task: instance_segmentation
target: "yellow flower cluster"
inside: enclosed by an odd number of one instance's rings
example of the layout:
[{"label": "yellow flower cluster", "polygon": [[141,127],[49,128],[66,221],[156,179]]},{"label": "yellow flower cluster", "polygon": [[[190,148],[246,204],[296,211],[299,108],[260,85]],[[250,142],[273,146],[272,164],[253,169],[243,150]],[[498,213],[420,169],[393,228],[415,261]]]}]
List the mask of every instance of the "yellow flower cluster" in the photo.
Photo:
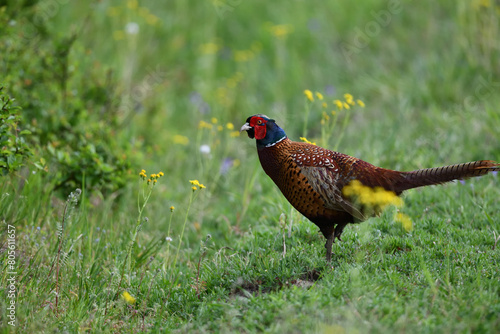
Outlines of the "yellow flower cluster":
[{"label": "yellow flower cluster", "polygon": [[356,104],[363,108],[365,107],[365,105],[363,101],[359,99],[358,98],[355,102],[353,97],[351,94],[346,93],[344,96],[345,101],[342,101],[338,99],[334,100],[333,99],[334,106],[335,104],[338,110],[347,109],[347,110],[351,108],[351,106],[355,106]]},{"label": "yellow flower cluster", "polygon": [[233,103],[235,97],[234,88],[238,86],[238,85],[243,79],[243,75],[241,72],[237,72],[229,78],[226,78],[224,84],[220,85],[216,90],[214,95],[217,102],[223,106],[228,107]]},{"label": "yellow flower cluster", "polygon": [[197,186],[201,189],[205,189],[206,187],[197,180],[189,180],[189,181],[193,186],[192,185],[192,190],[195,191],[198,189]]},{"label": "yellow flower cluster", "polygon": [[198,129],[204,129],[204,128],[208,129],[212,129],[212,124],[209,123],[205,121],[201,120],[200,121],[198,125]]},{"label": "yellow flower cluster", "polygon": [[324,110],[322,113],[322,122],[323,120],[325,121],[329,121],[330,117]]},{"label": "yellow flower cluster", "polygon": [[393,192],[385,189],[381,187],[376,187],[374,188],[363,185],[359,180],[353,180],[341,190],[344,196],[355,199],[354,201],[364,206],[377,212],[381,211],[386,207],[390,205],[394,205],[399,207],[403,205],[402,199]]},{"label": "yellow flower cluster", "polygon": [[309,144],[316,145],[316,143],[314,142],[309,141],[307,138],[303,137],[300,137],[298,138],[304,142],[308,143]]},{"label": "yellow flower cluster", "polygon": [[[497,2],[490,0],[476,0],[472,2],[472,7],[476,10],[478,10],[482,8],[486,8],[488,9],[493,7],[493,9],[496,9],[496,12],[499,16],[500,14],[500,4]],[[495,5],[493,6],[492,7],[492,2]]]},{"label": "yellow flower cluster", "polygon": [[208,43],[201,44],[199,48],[202,54],[216,54],[221,48],[220,43],[210,42]]},{"label": "yellow flower cluster", "polygon": [[163,176],[164,176],[164,173],[162,172],[157,173],[159,174],[151,174],[149,178],[148,177],[145,170],[143,168],[139,174],[139,175],[141,178],[141,179],[146,181],[148,185],[152,182],[154,186],[156,184],[158,179]]},{"label": "yellow flower cluster", "polygon": [[311,90],[307,89],[305,91],[304,89],[304,93],[306,97],[310,102],[314,102],[314,96]]},{"label": "yellow flower cluster", "polygon": [[183,146],[188,145],[189,141],[189,138],[185,136],[181,135],[174,135],[173,140],[174,143],[176,144],[185,145]]},{"label": "yellow flower cluster", "polygon": [[125,301],[129,304],[134,304],[136,302],[136,298],[132,297],[128,291],[123,291],[122,296]]},{"label": "yellow flower cluster", "polygon": [[285,37],[293,31],[293,26],[289,24],[281,24],[275,25],[268,23],[268,29],[271,33],[274,36],[278,38],[283,38]]},{"label": "yellow flower cluster", "polygon": [[[331,102],[336,106],[338,110],[349,109],[357,104],[361,107],[366,107],[363,101],[359,99],[355,100],[354,99],[353,95],[346,93],[344,96],[345,101],[339,100],[341,99],[336,99]],[[322,101],[325,99],[322,93],[318,92],[313,93],[310,89],[304,90],[304,94],[309,102],[315,102],[315,96],[317,100]],[[322,106],[324,108],[328,108],[328,103],[323,101]],[[331,111],[332,115],[334,115],[337,113],[335,111]]]},{"label": "yellow flower cluster", "polygon": [[225,126],[218,124],[218,122],[217,118],[213,117],[211,119],[211,123],[201,120],[200,121],[198,125],[198,129],[211,129],[209,130],[215,129],[220,132],[224,130],[224,128],[230,131],[230,137],[238,137],[240,134],[240,132],[234,130],[234,124],[230,122],[226,123]]},{"label": "yellow flower cluster", "polygon": [[395,217],[395,221],[400,222],[403,228],[407,231],[411,231],[413,226],[412,219],[411,221],[410,217],[403,213],[400,213],[398,212]]},{"label": "yellow flower cluster", "polygon": [[234,51],[233,52],[233,57],[236,62],[246,62],[254,58],[255,56],[255,54],[250,50],[236,50]]},{"label": "yellow flower cluster", "polygon": [[[343,195],[354,200],[359,205],[370,211],[378,214],[385,208],[390,205],[393,205],[397,207],[403,207],[403,200],[392,191],[388,191],[380,187],[373,188],[363,185],[359,180],[353,180],[346,186],[342,190]],[[401,223],[402,226],[407,232],[412,230],[412,221],[409,216],[400,212],[396,212],[394,219],[395,221]]]},{"label": "yellow flower cluster", "polygon": [[262,48],[262,44],[257,41],[252,43],[251,47],[249,49],[239,50],[234,50],[233,53],[233,59],[237,62],[246,62],[251,60],[255,58]]}]

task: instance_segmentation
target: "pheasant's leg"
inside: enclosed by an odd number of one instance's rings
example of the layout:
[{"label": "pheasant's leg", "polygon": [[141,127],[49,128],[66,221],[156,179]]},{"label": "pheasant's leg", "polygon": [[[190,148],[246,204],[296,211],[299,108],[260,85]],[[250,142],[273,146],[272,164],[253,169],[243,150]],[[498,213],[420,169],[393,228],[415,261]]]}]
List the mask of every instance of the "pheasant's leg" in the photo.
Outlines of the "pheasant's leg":
[{"label": "pheasant's leg", "polygon": [[337,224],[334,231],[333,235],[333,239],[334,241],[336,237],[339,241],[342,241],[341,236],[341,235],[343,232],[344,227],[348,224],[345,223],[343,224]]},{"label": "pheasant's leg", "polygon": [[335,234],[333,231],[328,237],[325,245],[326,251],[326,258],[327,262],[329,262],[331,261],[332,253],[332,245],[334,241],[335,235]]}]

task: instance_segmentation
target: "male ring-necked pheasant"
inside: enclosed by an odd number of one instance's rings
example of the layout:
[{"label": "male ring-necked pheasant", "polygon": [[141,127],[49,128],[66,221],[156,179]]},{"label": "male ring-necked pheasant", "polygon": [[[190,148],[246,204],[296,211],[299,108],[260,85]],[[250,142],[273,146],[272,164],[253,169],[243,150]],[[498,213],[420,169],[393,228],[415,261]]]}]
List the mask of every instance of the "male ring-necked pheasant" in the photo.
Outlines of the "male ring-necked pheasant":
[{"label": "male ring-necked pheasant", "polygon": [[500,170],[500,164],[489,160],[484,160],[435,168],[430,168],[407,172],[396,171],[377,167],[357,158],[329,150],[307,143],[291,141],[273,119],[261,114],[248,117],[240,131],[246,131],[250,138],[255,138],[260,162],[265,172],[275,183],[290,203],[302,214],[317,225],[326,239],[326,259],[331,261],[332,245],[336,237],[340,240],[344,227],[348,224],[366,220],[374,212],[366,213],[350,198],[343,194],[342,189],[352,181],[357,179],[362,185],[372,188],[381,187],[398,195],[408,189],[474,177]]}]

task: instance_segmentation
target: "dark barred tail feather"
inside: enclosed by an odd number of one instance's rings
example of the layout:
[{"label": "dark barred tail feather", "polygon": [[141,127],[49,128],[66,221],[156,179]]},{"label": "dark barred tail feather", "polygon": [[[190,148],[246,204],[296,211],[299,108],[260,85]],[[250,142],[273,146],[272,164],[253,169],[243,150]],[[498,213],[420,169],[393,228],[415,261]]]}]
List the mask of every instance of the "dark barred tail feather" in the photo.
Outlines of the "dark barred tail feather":
[{"label": "dark barred tail feather", "polygon": [[395,184],[395,189],[398,193],[408,189],[424,186],[439,184],[456,180],[460,180],[484,175],[490,172],[500,171],[500,164],[490,160],[483,160],[466,163],[434,168],[423,169],[409,172],[402,172],[403,179]]}]

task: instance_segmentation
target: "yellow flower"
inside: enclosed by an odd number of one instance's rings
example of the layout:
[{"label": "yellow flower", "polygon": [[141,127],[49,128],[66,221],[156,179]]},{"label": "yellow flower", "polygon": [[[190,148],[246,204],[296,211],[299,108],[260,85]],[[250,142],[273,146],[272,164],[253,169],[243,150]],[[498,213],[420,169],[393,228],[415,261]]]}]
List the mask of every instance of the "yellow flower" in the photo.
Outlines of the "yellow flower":
[{"label": "yellow flower", "polygon": [[254,52],[253,52],[250,50],[237,50],[233,51],[233,57],[236,62],[246,62],[254,58],[255,56]]},{"label": "yellow flower", "polygon": [[323,100],[323,95],[321,93],[317,92],[315,93],[316,97],[320,100]]},{"label": "yellow flower", "polygon": [[189,180],[189,182],[193,185],[192,190],[197,190],[197,189],[196,185],[197,186],[201,189],[207,188],[197,180]]},{"label": "yellow flower", "polygon": [[214,54],[218,52],[220,48],[220,46],[216,43],[211,42],[207,43],[200,45],[200,50],[202,54]]},{"label": "yellow flower", "polygon": [[113,38],[118,41],[121,40],[123,40],[125,37],[125,32],[121,30],[117,30],[113,32]]},{"label": "yellow flower", "polygon": [[491,6],[491,0],[479,0],[474,2],[474,6],[476,9],[480,7],[490,8]]},{"label": "yellow flower", "polygon": [[158,175],[159,175],[159,177],[165,176],[164,175],[164,173],[160,171]]},{"label": "yellow flower", "polygon": [[359,99],[355,101],[357,102],[357,103],[360,107],[364,108],[365,106],[364,102]]},{"label": "yellow flower", "polygon": [[359,180],[353,180],[346,186],[342,190],[343,195],[351,198],[356,202],[377,212],[383,210],[386,206],[390,205],[394,205],[399,207],[403,205],[403,202],[401,198],[397,196],[394,192],[386,190],[381,187],[377,187],[373,188],[363,185]]},{"label": "yellow flower", "polygon": [[173,206],[172,207],[171,205],[170,210],[172,213],[175,209],[175,207]]},{"label": "yellow flower", "polygon": [[173,140],[174,143],[176,144],[185,145],[183,146],[188,145],[189,141],[189,138],[185,136],[181,135],[174,135]]},{"label": "yellow flower", "polygon": [[289,33],[293,31],[293,26],[288,24],[280,24],[278,25],[271,25],[269,28],[270,31],[275,37],[282,38],[289,34]]},{"label": "yellow flower", "polygon": [[128,1],[127,2],[127,6],[128,8],[133,10],[138,8],[138,0],[130,0]]},{"label": "yellow flower", "polygon": [[314,101],[314,97],[312,92],[310,90],[306,89],[305,91],[304,89],[304,93],[309,101],[313,102]]},{"label": "yellow flower", "polygon": [[155,25],[159,20],[160,19],[156,16],[152,14],[150,14],[146,16],[146,20],[147,24],[151,25]]},{"label": "yellow flower", "polygon": [[218,132],[223,131],[224,127],[222,125],[218,125],[217,130],[220,131]]},{"label": "yellow flower", "polygon": [[125,301],[129,304],[134,304],[136,301],[137,300],[126,291],[123,291],[122,296]]},{"label": "yellow flower", "polygon": [[231,123],[229,121],[226,125],[226,128],[229,130],[233,130],[234,129],[234,125]]},{"label": "yellow flower", "polygon": [[240,132],[238,131],[233,131],[230,133],[230,137],[238,137],[240,134]]},{"label": "yellow flower", "polygon": [[327,108],[328,106],[329,105],[325,102],[323,102],[322,105],[323,108]]},{"label": "yellow flower", "polygon": [[235,79],[231,78],[227,79],[226,80],[226,86],[230,88],[234,88],[236,86],[237,82]]},{"label": "yellow flower", "polygon": [[151,179],[148,179],[147,182],[148,186],[151,182]]},{"label": "yellow flower", "polygon": [[157,179],[154,179],[153,181],[153,185],[155,185],[157,183]]},{"label": "yellow flower", "polygon": [[150,177],[152,179],[156,179],[156,174],[151,174]]},{"label": "yellow flower", "polygon": [[189,182],[193,185],[199,185],[200,184],[198,180],[189,180]]},{"label": "yellow flower", "polygon": [[395,217],[395,220],[401,223],[403,228],[407,231],[413,230],[412,229],[412,221],[410,217],[403,213],[397,213]]},{"label": "yellow flower", "polygon": [[212,124],[217,124],[218,121],[217,118],[213,117],[211,119]]},{"label": "yellow flower", "polygon": [[344,97],[347,102],[351,101],[352,99],[353,101],[353,96],[350,94],[346,93],[345,95],[344,93]]},{"label": "yellow flower", "polygon": [[324,120],[328,121],[330,118],[328,114],[324,111],[323,111],[322,115]]},{"label": "yellow flower", "polygon": [[201,129],[205,128],[210,129],[212,128],[212,125],[211,124],[206,122],[202,120],[201,120],[198,125],[198,128]]},{"label": "yellow flower", "polygon": [[120,11],[120,7],[109,7],[107,11],[108,16],[115,17],[113,16],[118,16]]},{"label": "yellow flower", "polygon": [[341,110],[343,109],[343,105],[342,101],[341,101],[337,99],[332,102],[337,106],[337,107],[340,111]]},{"label": "yellow flower", "polygon": [[343,105],[344,108],[346,109],[350,109],[350,107],[348,103],[344,102]]},{"label": "yellow flower", "polygon": [[317,145],[316,144],[315,142],[311,142],[304,137],[299,137],[301,141],[302,139],[302,141],[313,145]]}]

